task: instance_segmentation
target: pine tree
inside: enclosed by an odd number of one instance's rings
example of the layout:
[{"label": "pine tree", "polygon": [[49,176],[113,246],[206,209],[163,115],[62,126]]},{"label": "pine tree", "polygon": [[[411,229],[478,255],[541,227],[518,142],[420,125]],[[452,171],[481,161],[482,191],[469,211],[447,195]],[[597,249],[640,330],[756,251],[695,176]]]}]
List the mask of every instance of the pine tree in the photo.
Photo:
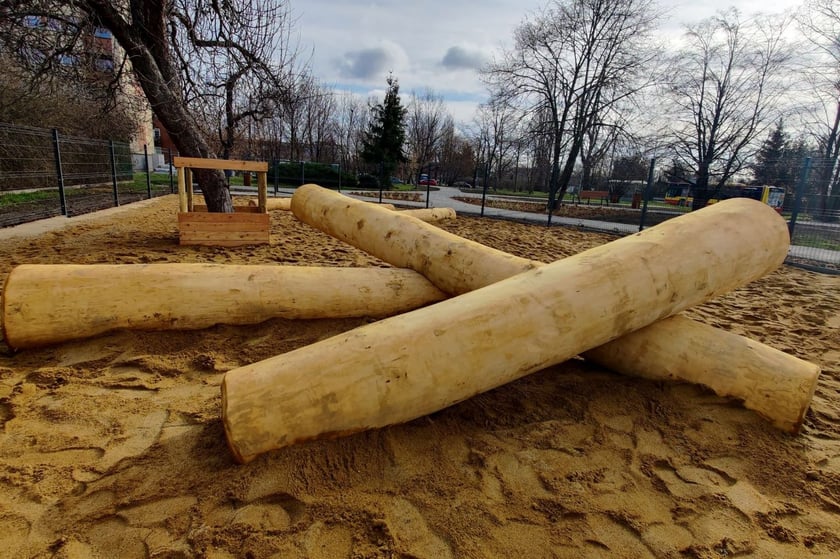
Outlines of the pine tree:
[{"label": "pine tree", "polygon": [[377,104],[371,108],[371,119],[364,138],[362,157],[366,162],[378,165],[378,175],[380,183],[384,188],[390,186],[390,178],[399,164],[406,161],[406,157],[403,151],[403,146],[405,142],[405,128],[404,123],[407,110],[401,106],[399,95],[399,86],[398,81],[392,74],[387,79],[388,89],[383,103]]},{"label": "pine tree", "polygon": [[783,123],[780,119],[775,128],[764,142],[756,155],[756,162],[752,167],[755,183],[762,185],[786,185],[791,175],[791,170],[787,168],[789,163],[786,156],[788,149],[788,139],[783,127]]}]

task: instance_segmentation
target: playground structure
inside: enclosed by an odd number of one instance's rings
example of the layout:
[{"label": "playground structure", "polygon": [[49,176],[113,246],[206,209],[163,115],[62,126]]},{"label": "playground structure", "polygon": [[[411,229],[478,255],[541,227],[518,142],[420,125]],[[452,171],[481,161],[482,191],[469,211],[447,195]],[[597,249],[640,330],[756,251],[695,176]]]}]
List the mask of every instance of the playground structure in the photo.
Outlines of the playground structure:
[{"label": "playground structure", "polygon": [[[179,201],[178,223],[179,227],[179,245],[237,246],[270,243],[270,220],[267,209],[267,162],[194,158],[175,156],[172,164],[177,169]],[[192,169],[229,170],[255,172],[257,176],[258,196],[258,206],[234,206],[234,213],[221,213],[207,212],[206,206],[194,204]]]},{"label": "playground structure", "polygon": [[[245,462],[263,452],[307,439],[330,437],[413,419],[578,354],[617,371],[652,378],[685,380],[706,385],[721,394],[737,398],[784,430],[796,432],[809,405],[820,368],[758,343],[672,314],[763,276],[783,262],[787,249],[787,231],[782,218],[749,199],[723,203],[549,265],[513,256],[445,232],[403,212],[395,212],[310,185],[300,188],[291,201],[291,210],[300,219],[403,269],[406,281],[428,279],[429,299],[421,297],[379,315],[362,307],[361,315],[385,316],[441,300],[443,294],[460,295],[225,374],[222,391],[223,417],[228,443],[238,461]],[[52,320],[45,309],[39,317],[30,314],[37,298],[54,291],[61,299],[75,299],[76,308],[63,308],[60,313],[87,316],[95,324],[106,314],[135,317],[107,327],[137,327],[139,317],[161,312],[199,282],[172,283],[159,293],[145,294],[146,309],[114,303],[98,309],[101,286],[112,280],[109,270],[38,270],[28,266],[11,272],[4,291],[3,310],[8,345],[21,347],[20,327]],[[205,327],[197,317],[204,305],[189,302],[146,328]],[[345,287],[336,269],[322,270],[320,294],[307,300],[316,313],[331,317],[334,310],[317,298],[332,292],[340,300]],[[262,321],[280,310],[263,310],[269,299],[253,293],[237,315],[245,323]],[[235,298],[224,290],[238,281],[221,265],[215,293],[201,300]],[[294,312],[303,285],[289,289],[277,276],[267,283],[278,283]],[[675,338],[692,348],[685,362],[675,363],[669,353]],[[161,264],[154,273],[177,275],[185,271],[181,264]],[[698,247],[690,256],[677,249],[689,239]],[[202,318],[206,322],[227,322],[225,311]],[[403,289],[385,290],[385,297],[403,298]],[[668,339],[670,347],[656,349],[653,338]],[[123,278],[148,265],[127,266]],[[53,343],[53,333],[34,344]],[[742,243],[721,242],[735,235]],[[68,281],[74,273],[87,278]],[[60,291],[64,283],[74,295]]]}]

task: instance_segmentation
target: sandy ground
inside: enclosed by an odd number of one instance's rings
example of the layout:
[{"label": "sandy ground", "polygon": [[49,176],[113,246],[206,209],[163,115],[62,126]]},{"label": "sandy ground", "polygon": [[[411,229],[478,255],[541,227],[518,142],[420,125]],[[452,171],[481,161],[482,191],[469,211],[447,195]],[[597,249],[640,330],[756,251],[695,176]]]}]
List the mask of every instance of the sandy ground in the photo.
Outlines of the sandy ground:
[{"label": "sandy ground", "polygon": [[[195,332],[124,332],[0,356],[0,557],[290,557],[415,557],[839,557],[840,545],[840,279],[785,267],[768,277],[690,313],[696,318],[751,337],[821,365],[824,370],[800,436],[778,432],[756,415],[697,386],[660,383],[624,377],[575,359],[410,423],[330,441],[312,442],[269,453],[242,467],[228,453],[220,420],[219,386],[224,371],[294,349],[365,323],[368,319],[305,321],[272,320],[255,326],[219,326]],[[383,266],[382,262],[298,223],[289,212],[272,212],[272,246],[231,249],[177,246],[176,198],[168,197],[102,216],[65,221],[66,228],[0,235],[0,280],[20,263],[130,263],[163,262],[273,263],[342,266]],[[603,234],[460,217],[443,228],[522,256],[549,262],[609,240]],[[464,356],[464,374],[478,374]]]}]

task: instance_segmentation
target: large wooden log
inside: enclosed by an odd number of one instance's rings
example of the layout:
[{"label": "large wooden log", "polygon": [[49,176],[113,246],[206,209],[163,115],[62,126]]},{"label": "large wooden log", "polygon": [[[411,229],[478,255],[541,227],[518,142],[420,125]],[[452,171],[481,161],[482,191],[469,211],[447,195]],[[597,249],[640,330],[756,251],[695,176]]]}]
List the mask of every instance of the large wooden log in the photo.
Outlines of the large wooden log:
[{"label": "large wooden log", "polygon": [[[689,382],[698,382],[713,388],[718,394],[735,398],[771,420],[774,425],[791,432],[798,431],[810,403],[820,370],[817,366],[791,356],[783,359],[777,350],[763,344],[688,320],[667,319],[654,330],[642,329],[629,339],[620,338],[611,342],[600,351],[586,352],[584,357],[621,374],[653,376],[668,363],[669,378]],[[433,226],[407,219],[403,215],[383,212],[313,185],[299,188],[293,198],[292,210],[299,219],[394,265],[413,269],[423,274],[444,291],[455,294],[477,289],[541,264],[511,255],[453,235]],[[786,400],[782,403],[769,402],[762,396],[775,386],[786,387],[772,393]],[[719,351],[718,347],[749,348],[749,352]],[[691,352],[679,351],[680,363],[674,364],[675,348],[692,348]],[[732,243],[734,236],[722,242]]]},{"label": "large wooden log", "polygon": [[789,246],[785,221],[770,207],[749,199],[732,199],[664,223],[647,230],[431,306],[374,323],[267,360],[227,372],[222,383],[222,415],[228,443],[237,460],[246,462],[263,452],[308,439],[330,437],[407,421],[443,408],[589,350],[763,276],[783,263]]},{"label": "large wooden log", "polygon": [[518,273],[537,267],[541,263],[517,257],[463,238],[426,223],[403,212],[386,211],[373,204],[362,202],[318,186],[312,184],[299,187],[292,198],[291,212],[300,220],[400,268],[410,268],[422,274],[441,290],[453,295],[465,293],[510,277]]},{"label": "large wooden log", "polygon": [[200,329],[216,324],[255,324],[271,318],[308,319],[370,316],[385,317],[444,299],[445,295],[424,278],[411,270],[379,268],[336,268],[266,265],[170,264],[82,265],[22,265],[13,269],[6,281],[2,297],[3,326],[6,343],[12,348],[25,348],[91,336],[119,328],[150,330],[183,329]]},{"label": "large wooden log", "polygon": [[[790,432],[798,432],[813,395],[820,370],[818,366],[744,337],[693,321],[681,315],[677,315],[625,336],[620,339],[585,352],[584,357],[610,369],[654,380],[672,380],[690,382],[706,386],[719,395],[733,397],[743,401],[745,407],[755,411],[778,428]],[[709,357],[704,361],[698,360],[697,354]]]},{"label": "large wooden log", "polygon": [[450,208],[421,208],[417,209],[409,209],[400,211],[402,214],[416,218],[427,223],[456,218],[456,213],[454,209]]}]

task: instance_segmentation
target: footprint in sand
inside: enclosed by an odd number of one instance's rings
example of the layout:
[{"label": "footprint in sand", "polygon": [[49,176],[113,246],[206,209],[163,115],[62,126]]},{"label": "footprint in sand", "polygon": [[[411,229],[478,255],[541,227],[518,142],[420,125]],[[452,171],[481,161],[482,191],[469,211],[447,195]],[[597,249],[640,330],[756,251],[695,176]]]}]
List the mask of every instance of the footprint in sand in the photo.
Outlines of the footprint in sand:
[{"label": "footprint in sand", "polygon": [[399,497],[388,501],[384,506],[385,522],[399,550],[407,556],[420,557],[433,557],[442,559],[453,558],[453,553],[450,547],[439,537],[431,531],[420,511],[408,501]]}]

